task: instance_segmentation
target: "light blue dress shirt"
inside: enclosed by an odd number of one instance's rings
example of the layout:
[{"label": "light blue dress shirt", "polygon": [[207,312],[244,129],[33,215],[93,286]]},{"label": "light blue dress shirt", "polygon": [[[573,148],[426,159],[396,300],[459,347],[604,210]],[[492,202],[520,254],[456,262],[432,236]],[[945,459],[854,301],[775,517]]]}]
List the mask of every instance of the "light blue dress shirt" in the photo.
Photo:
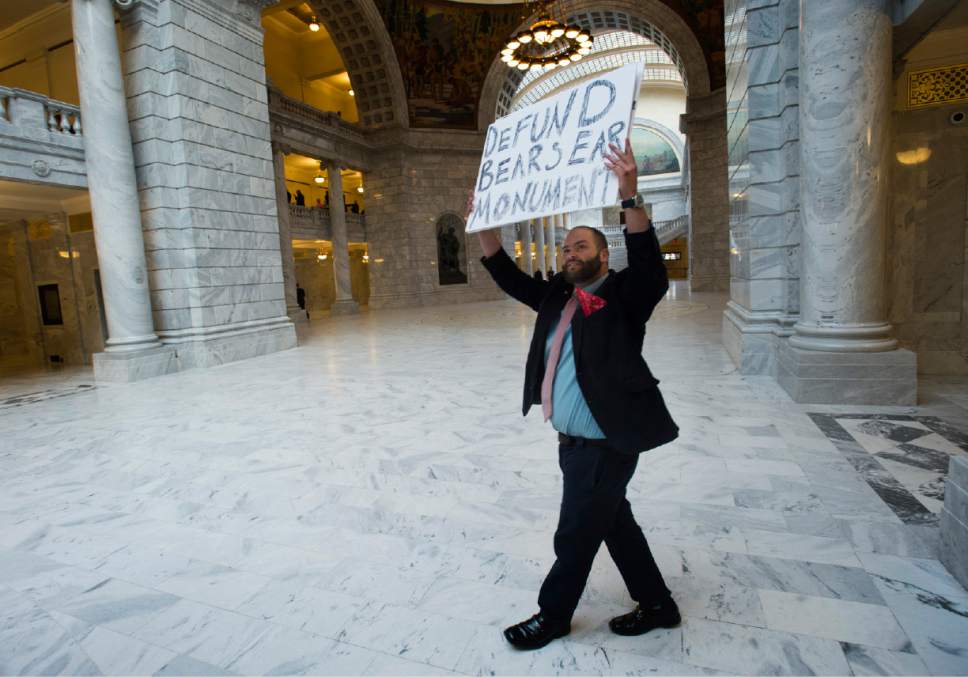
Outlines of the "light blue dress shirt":
[{"label": "light blue dress shirt", "polygon": [[[552,411],[551,422],[555,430],[568,435],[590,439],[606,439],[605,435],[595,420],[584,397],[577,379],[572,336],[572,329],[570,324],[566,329],[556,370],[552,394]],[[545,355],[546,366],[557,327],[560,317],[550,326],[553,326],[546,340]],[[583,288],[588,293],[595,293],[608,276],[606,276]],[[575,312],[581,312],[580,306]]]}]

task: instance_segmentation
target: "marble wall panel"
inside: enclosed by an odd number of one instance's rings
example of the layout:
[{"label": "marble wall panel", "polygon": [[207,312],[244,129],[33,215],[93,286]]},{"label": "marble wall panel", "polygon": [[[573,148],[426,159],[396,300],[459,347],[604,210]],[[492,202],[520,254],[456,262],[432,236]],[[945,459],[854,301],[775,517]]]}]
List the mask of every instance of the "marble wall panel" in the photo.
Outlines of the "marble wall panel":
[{"label": "marble wall panel", "polygon": [[746,373],[774,373],[777,338],[761,333],[771,327],[781,334],[798,307],[796,251],[799,240],[799,159],[797,149],[797,89],[799,4],[794,0],[737,0],[731,5],[735,13],[745,15],[742,37],[727,30],[727,55],[745,64],[728,70],[730,101],[730,187],[731,301],[737,305],[724,316],[724,341],[728,337],[731,355]]},{"label": "marble wall panel", "polygon": [[42,336],[34,284],[30,272],[26,222],[18,222],[0,225],[0,367],[11,369],[42,366],[46,360],[43,349]]},{"label": "marble wall panel", "polygon": [[[426,305],[503,298],[503,293],[498,289],[480,263],[481,250],[476,235],[467,235],[465,240],[468,283],[441,286],[437,269],[436,222],[444,213],[453,213],[463,218],[468,191],[472,189],[477,173],[482,138],[480,134],[434,131],[432,146],[419,140],[426,138],[426,132],[410,132],[390,140],[368,174],[367,232],[370,260],[370,306],[375,307]],[[407,143],[407,148],[393,146]]]},{"label": "marble wall panel", "polygon": [[[963,128],[949,124],[949,114],[958,106],[943,106],[923,110],[894,112],[893,224],[889,231],[889,317],[903,346],[918,352],[918,366],[921,373],[968,373],[968,269],[965,264],[968,245],[968,139]],[[902,163],[896,154],[919,150],[928,155],[924,161],[911,164]]]},{"label": "marble wall panel", "polygon": [[[122,31],[126,91],[141,201],[156,330],[163,342],[198,342],[187,352],[186,367],[241,358],[293,345],[296,337],[286,314],[279,239],[262,39],[257,15],[244,7],[235,12],[211,0],[159,0],[155,7],[138,4],[123,14]],[[227,339],[229,334],[252,330],[253,322],[265,328],[266,340],[253,336],[249,345]]]}]

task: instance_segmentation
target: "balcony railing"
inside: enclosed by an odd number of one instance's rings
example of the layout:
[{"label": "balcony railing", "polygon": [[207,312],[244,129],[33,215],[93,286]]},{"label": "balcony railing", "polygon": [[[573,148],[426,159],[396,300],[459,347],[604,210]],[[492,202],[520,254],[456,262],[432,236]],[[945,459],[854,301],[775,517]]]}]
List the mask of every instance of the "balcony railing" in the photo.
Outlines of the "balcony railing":
[{"label": "balcony railing", "polygon": [[683,235],[688,231],[689,223],[689,215],[683,215],[674,219],[654,222],[653,226],[660,244],[664,244]]},{"label": "balcony railing", "polygon": [[0,122],[21,128],[31,136],[36,138],[36,133],[45,130],[53,135],[62,134],[81,137],[81,122],[80,111],[77,106],[51,99],[40,94],[26,90],[0,87]]},{"label": "balcony railing", "polygon": [[270,114],[277,114],[296,119],[324,134],[333,136],[350,143],[364,146],[368,145],[364,136],[355,125],[344,120],[335,112],[323,111],[287,96],[277,89],[270,87],[268,91]]},{"label": "balcony railing", "polygon": [[84,163],[81,113],[77,106],[52,99],[36,92],[14,88],[0,87],[0,150],[7,161],[0,166],[0,178],[12,178],[35,181],[39,180],[65,185],[86,186],[86,170]]},{"label": "balcony railing", "polygon": [[[329,207],[323,208],[295,205],[289,204],[289,210],[291,227],[294,239],[319,239],[332,240],[332,231]],[[345,217],[348,240],[354,242],[366,242],[365,219],[364,215],[350,212],[346,212]]]}]

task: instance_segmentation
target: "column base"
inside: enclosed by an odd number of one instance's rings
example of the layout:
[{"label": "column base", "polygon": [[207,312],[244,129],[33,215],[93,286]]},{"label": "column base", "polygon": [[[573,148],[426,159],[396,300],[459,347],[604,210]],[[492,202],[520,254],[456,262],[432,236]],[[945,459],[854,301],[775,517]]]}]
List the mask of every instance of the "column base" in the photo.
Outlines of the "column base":
[{"label": "column base", "polygon": [[917,401],[917,361],[915,353],[902,349],[879,352],[829,352],[800,349],[792,345],[789,340],[782,340],[777,353],[777,381],[796,402],[820,404],[891,405],[915,405]]},{"label": "column base", "polygon": [[160,346],[137,351],[113,352],[101,352],[93,355],[93,365],[95,381],[103,383],[120,383],[137,381],[175,372],[179,370],[176,352],[173,347],[158,345]]},{"label": "column base", "polygon": [[790,334],[795,318],[780,312],[750,311],[733,301],[729,301],[724,312],[722,323],[722,336],[724,345],[731,358],[738,368],[739,373],[745,375],[763,375],[776,376],[777,368],[777,352],[780,344]]},{"label": "column base", "polygon": [[951,458],[945,485],[945,498],[940,520],[940,560],[948,570],[964,587],[968,588],[968,458],[955,456]]},{"label": "column base", "polygon": [[358,314],[360,311],[360,307],[354,299],[336,300],[329,309],[331,316],[338,316]]},{"label": "column base", "polygon": [[297,306],[292,307],[287,307],[287,315],[294,324],[306,323],[309,319],[307,311]]},{"label": "column base", "polygon": [[286,316],[265,321],[246,323],[242,322],[231,325],[221,325],[215,328],[200,328],[175,332],[159,332],[164,345],[175,348],[179,370],[214,366],[267,354],[296,347],[297,341],[295,326]]}]

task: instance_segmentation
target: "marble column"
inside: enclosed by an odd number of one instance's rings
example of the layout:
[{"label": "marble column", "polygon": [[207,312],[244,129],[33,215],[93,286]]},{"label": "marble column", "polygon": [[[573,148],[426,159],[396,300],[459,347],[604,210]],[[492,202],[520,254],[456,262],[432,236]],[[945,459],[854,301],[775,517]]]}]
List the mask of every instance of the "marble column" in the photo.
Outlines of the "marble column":
[{"label": "marble column", "polygon": [[294,258],[292,245],[291,228],[289,206],[286,196],[285,169],[285,160],[286,150],[273,143],[273,163],[279,230],[281,260],[287,315],[294,322],[303,322],[307,320],[306,312],[298,304],[298,300]]},{"label": "marble column", "polygon": [[141,371],[148,370],[151,374],[171,372],[170,355],[162,347],[154,329],[135,168],[112,0],[73,0],[71,12],[81,113],[84,120],[85,159],[108,335],[104,352],[94,356],[95,376],[100,380],[131,380],[142,377]]},{"label": "marble column", "polygon": [[534,269],[533,260],[531,257],[532,239],[532,230],[530,221],[524,221],[520,223],[521,231],[522,255],[522,270],[532,276]]},{"label": "marble column", "polygon": [[886,319],[885,270],[885,242],[890,184],[891,62],[892,25],[889,0],[852,0],[848,2],[810,2],[801,4],[799,104],[800,148],[800,213],[802,228],[800,294],[800,318],[781,356],[777,379],[799,402],[873,404],[914,404],[916,397],[916,367],[913,353],[899,349]]},{"label": "marble column", "polygon": [[330,161],[327,166],[329,179],[330,215],[332,234],[333,259],[335,275],[335,301],[331,309],[331,314],[336,315],[355,313],[359,311],[358,305],[352,297],[352,293],[343,189],[339,165]]},{"label": "marble column", "polygon": [[546,238],[547,251],[545,263],[545,269],[554,272],[558,270],[555,259],[556,245],[556,226],[561,216],[556,214],[546,219]]},{"label": "marble column", "polygon": [[545,216],[532,220],[532,227],[534,234],[534,239],[536,247],[536,253],[534,269],[540,270],[543,278],[546,277],[545,256]]}]

